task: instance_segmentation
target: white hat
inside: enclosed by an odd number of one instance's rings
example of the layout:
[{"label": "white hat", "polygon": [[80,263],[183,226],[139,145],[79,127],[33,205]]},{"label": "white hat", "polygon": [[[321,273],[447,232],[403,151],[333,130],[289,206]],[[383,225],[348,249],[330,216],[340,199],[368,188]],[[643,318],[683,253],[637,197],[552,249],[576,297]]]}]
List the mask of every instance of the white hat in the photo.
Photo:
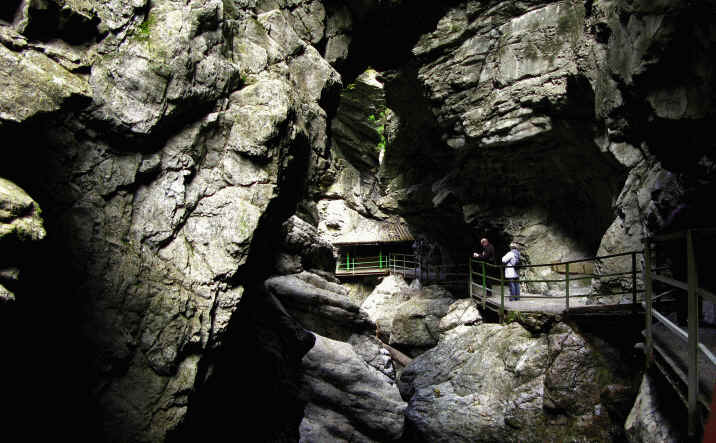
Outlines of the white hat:
[{"label": "white hat", "polygon": [[518,244],[514,242],[511,242],[509,246],[512,249],[516,249],[518,248]]}]

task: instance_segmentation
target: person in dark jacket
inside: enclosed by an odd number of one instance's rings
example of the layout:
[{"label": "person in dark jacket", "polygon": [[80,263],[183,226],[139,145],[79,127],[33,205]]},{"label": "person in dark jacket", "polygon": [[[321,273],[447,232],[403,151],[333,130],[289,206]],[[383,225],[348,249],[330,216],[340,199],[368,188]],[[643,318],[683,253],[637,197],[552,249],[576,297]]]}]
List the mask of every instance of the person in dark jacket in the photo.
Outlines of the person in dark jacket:
[{"label": "person in dark jacket", "polygon": [[476,258],[493,264],[495,263],[495,249],[493,245],[489,242],[487,238],[483,238],[479,241],[483,249],[482,253],[473,252],[473,256]]},{"label": "person in dark jacket", "polygon": [[[487,238],[483,238],[479,241],[482,247],[482,253],[474,252],[473,257],[480,260],[490,264],[495,264],[496,260],[494,247]],[[494,277],[496,268],[488,266],[486,267],[486,291],[488,292],[488,296],[492,296],[492,280],[487,277]],[[479,268],[478,271],[480,273],[483,271]]]}]

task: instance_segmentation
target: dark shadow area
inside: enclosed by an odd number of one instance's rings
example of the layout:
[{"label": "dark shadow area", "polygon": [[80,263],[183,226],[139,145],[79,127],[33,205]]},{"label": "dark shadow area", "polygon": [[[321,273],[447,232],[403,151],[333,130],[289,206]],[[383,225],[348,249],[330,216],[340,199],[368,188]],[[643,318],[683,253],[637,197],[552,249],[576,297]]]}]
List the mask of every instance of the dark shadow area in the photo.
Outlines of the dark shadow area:
[{"label": "dark shadow area", "polygon": [[254,441],[293,441],[298,439],[298,427],[303,417],[304,403],[299,392],[301,359],[313,346],[315,338],[287,313],[278,300],[264,290],[262,282],[274,273],[274,258],[282,240],[280,227],[296,210],[298,203],[305,194],[311,148],[307,139],[299,138],[287,152],[292,152],[280,162],[285,166],[279,180],[280,194],[271,202],[261,218],[254,234],[246,265],[239,271],[234,283],[243,285],[246,289],[236,313],[232,316],[221,348],[208,353],[198,378],[205,381],[190,398],[186,422],[168,438],[174,442],[188,442],[200,439],[225,437],[240,428],[242,434],[251,435]]},{"label": "dark shadow area", "polygon": [[460,3],[454,0],[439,2],[421,0],[401,3],[385,2],[373,2],[362,0],[353,0],[348,3],[354,18],[353,33],[349,56],[341,71],[345,84],[349,83],[369,66],[379,71],[398,68],[406,64],[412,56],[411,51],[421,35],[434,31],[438,21],[450,7]]},{"label": "dark shadow area", "polygon": [[[11,289],[15,291],[16,302],[0,306],[0,333],[3,351],[2,377],[5,387],[3,391],[3,414],[4,434],[19,436],[28,441],[47,441],[65,437],[86,441],[103,442],[100,411],[91,391],[93,350],[86,338],[84,327],[84,307],[87,294],[77,291],[78,276],[71,260],[72,254],[58,217],[60,212],[53,206],[59,189],[48,189],[45,180],[54,174],[54,168],[48,148],[52,143],[45,138],[45,128],[54,122],[39,119],[21,128],[4,126],[0,131],[0,140],[22,140],[22,146],[7,150],[0,166],[0,176],[9,179],[25,190],[41,207],[47,235],[41,242],[1,246],[2,262],[20,268],[20,279]],[[42,424],[27,425],[34,418],[41,420]]]},{"label": "dark shadow area", "polygon": [[223,348],[214,358],[207,380],[192,397],[188,414],[184,425],[167,439],[173,442],[192,442],[206,440],[221,440],[237,432],[258,442],[297,441],[299,425],[303,417],[304,402],[299,397],[301,358],[314,345],[315,337],[306,331],[281,308],[276,299],[264,292],[261,286],[254,286],[246,289],[238,310],[232,317]]},{"label": "dark shadow area", "polygon": [[72,45],[80,45],[93,42],[98,38],[99,34],[97,27],[100,21],[97,17],[90,19],[74,12],[67,8],[62,8],[54,2],[34,2],[30,8],[30,20],[24,33],[30,40],[49,41],[55,39],[60,39]]},{"label": "dark shadow area", "polygon": [[[713,39],[713,25],[716,21],[716,12],[710,2],[690,2],[682,5],[671,15],[666,15],[662,28],[668,30],[668,35],[652,45],[647,56],[659,61],[634,78],[634,85],[620,87],[625,98],[624,112],[630,122],[624,133],[628,142],[637,147],[645,141],[649,150],[665,169],[675,174],[684,189],[683,202],[665,202],[671,213],[662,215],[664,220],[648,220],[651,229],[655,231],[663,229],[673,230],[712,225],[713,221],[708,214],[713,211],[711,202],[716,191],[716,143],[710,133],[716,124],[714,74],[716,70],[716,43]],[[654,195],[651,200],[658,201],[660,196]]]},{"label": "dark shadow area", "polygon": [[0,19],[10,23],[14,21],[15,16],[22,1],[23,0],[3,0],[2,4],[0,4]]}]

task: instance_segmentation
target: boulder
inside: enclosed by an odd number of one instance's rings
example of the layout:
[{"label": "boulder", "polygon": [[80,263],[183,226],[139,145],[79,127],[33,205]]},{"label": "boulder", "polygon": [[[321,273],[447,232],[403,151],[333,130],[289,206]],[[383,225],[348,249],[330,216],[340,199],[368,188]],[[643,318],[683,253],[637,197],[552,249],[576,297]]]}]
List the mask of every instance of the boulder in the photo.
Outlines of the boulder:
[{"label": "boulder", "polygon": [[301,441],[396,441],[403,435],[406,404],[401,398],[397,387],[390,378],[369,365],[358,355],[350,344],[317,335],[315,345],[304,357],[302,361],[303,372],[301,396],[307,403],[299,429]]},{"label": "boulder", "polygon": [[267,291],[279,299],[291,315],[307,329],[327,337],[338,340],[346,341],[355,333],[366,333],[372,336],[375,326],[365,311],[361,310],[359,306],[350,301],[347,295],[348,291],[338,284],[328,281],[317,275],[306,272],[298,274],[274,277],[267,280],[264,284]]},{"label": "boulder", "polygon": [[409,348],[415,348],[414,352],[436,345],[440,339],[441,327],[441,318],[447,314],[454,301],[453,296],[446,290],[433,284],[418,291],[409,291],[410,299],[397,306],[392,323],[389,344],[402,349]]},{"label": "boulder", "polygon": [[398,275],[389,275],[384,278],[364,301],[361,305],[361,309],[365,311],[373,322],[376,324],[378,336],[387,342],[391,334],[393,319],[400,304],[408,300],[410,294],[406,291],[408,286],[404,279]]},{"label": "boulder", "polygon": [[610,429],[615,428],[607,410],[601,403],[600,392],[613,378],[599,354],[580,336],[564,324],[558,324],[548,334],[535,337],[516,322],[507,325],[483,324],[471,327],[459,327],[460,332],[417,357],[403,370],[399,384],[404,398],[410,398],[406,418],[424,441],[513,441],[577,440],[586,439],[611,440]]},{"label": "boulder", "polygon": [[439,328],[442,335],[459,326],[470,326],[482,323],[482,317],[478,309],[474,300],[470,299],[461,299],[455,301],[450,305],[446,314],[440,319]]}]

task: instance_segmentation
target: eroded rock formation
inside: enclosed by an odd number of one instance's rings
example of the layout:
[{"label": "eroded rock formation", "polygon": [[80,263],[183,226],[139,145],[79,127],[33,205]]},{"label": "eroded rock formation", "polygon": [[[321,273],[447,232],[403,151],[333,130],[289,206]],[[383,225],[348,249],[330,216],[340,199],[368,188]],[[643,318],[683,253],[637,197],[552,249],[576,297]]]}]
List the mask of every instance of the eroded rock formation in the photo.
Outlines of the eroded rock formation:
[{"label": "eroded rock formation", "polygon": [[401,375],[401,391],[409,400],[407,419],[425,441],[531,441],[584,439],[609,440],[619,433],[620,423],[613,420],[601,397],[601,391],[609,385],[620,383],[603,357],[572,329],[560,323],[546,334],[534,337],[517,322],[506,326],[487,324],[465,328],[451,340],[445,341],[413,360]]},{"label": "eroded rock formation", "polygon": [[[3,150],[0,173],[41,203],[47,236],[29,277],[12,284],[18,298],[29,294],[7,327],[13,329],[33,317],[35,326],[13,347],[19,388],[17,415],[33,412],[32,397],[52,398],[47,409],[64,410],[59,400],[79,391],[84,405],[75,416],[59,414],[48,428],[61,432],[86,419],[90,440],[159,441],[197,435],[215,416],[223,419],[212,433],[230,429],[235,418],[229,405],[249,392],[257,404],[239,423],[272,439],[392,440],[403,434],[403,405],[391,380],[391,365],[374,334],[401,346],[436,347],[416,359],[407,372],[413,392],[407,418],[426,439],[505,437],[505,426],[517,426],[527,439],[526,425],[563,426],[569,436],[614,436],[614,423],[600,407],[599,388],[577,377],[578,399],[567,393],[544,362],[583,361],[594,354],[580,336],[562,326],[536,338],[515,326],[466,326],[480,321],[470,307],[448,297],[415,297],[390,305],[390,316],[359,309],[363,296],[350,295],[331,276],[335,264],[330,245],[319,233],[341,234],[359,226],[377,229],[381,222],[408,223],[434,263],[460,263],[482,235],[490,236],[499,249],[513,239],[522,245],[526,261],[543,262],[639,248],[645,234],[703,222],[714,190],[714,146],[708,134],[714,120],[714,2],[573,0],[409,2],[393,1],[152,0],[10,0],[0,5],[0,138],[18,145]],[[31,224],[30,237],[41,237],[36,204],[23,194],[17,203],[0,202],[0,238]],[[481,394],[454,381],[473,377],[468,369],[479,352],[493,363],[495,386]],[[498,412],[493,421],[481,418],[486,406],[447,407],[476,397]],[[630,288],[630,279],[595,282],[594,291]],[[61,387],[43,371],[47,361],[66,362],[55,371]],[[14,263],[0,262],[2,281],[15,280]],[[598,269],[609,274],[631,266],[617,261]],[[459,349],[458,367],[437,355]],[[274,409],[277,424],[268,430],[261,415]],[[534,363],[526,373],[514,372],[521,357]],[[492,392],[501,391],[514,401],[507,410]],[[380,393],[363,406],[358,397],[367,389]],[[44,355],[32,351],[44,342]]]}]

